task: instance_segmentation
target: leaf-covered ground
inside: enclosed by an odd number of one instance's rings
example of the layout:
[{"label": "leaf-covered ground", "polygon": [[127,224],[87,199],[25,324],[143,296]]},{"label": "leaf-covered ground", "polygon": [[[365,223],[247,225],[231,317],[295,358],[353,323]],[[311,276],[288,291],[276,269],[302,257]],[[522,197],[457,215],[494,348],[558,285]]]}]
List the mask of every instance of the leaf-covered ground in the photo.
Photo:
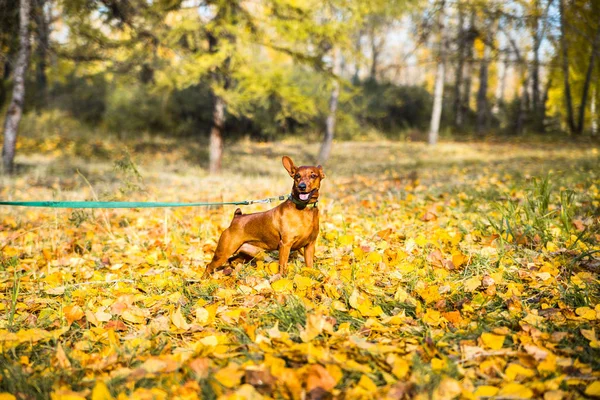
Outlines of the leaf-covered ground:
[{"label": "leaf-covered ground", "polygon": [[[326,168],[321,201],[321,230],[314,269],[307,269],[300,255],[291,260],[289,276],[277,280],[277,253],[271,253],[259,260],[235,263],[209,280],[199,280],[222,230],[227,226],[236,207],[89,211],[0,208],[0,389],[0,398],[107,399],[374,398],[520,398],[569,399],[600,396],[600,154],[597,146],[568,144],[443,143],[433,150],[420,143],[337,143],[335,156]],[[202,148],[152,138],[129,144],[130,154],[114,141],[79,144],[50,137],[43,142],[22,140],[19,177],[1,180],[0,198],[10,200],[58,199],[67,200],[238,201],[287,194],[292,184],[279,159],[289,154],[297,164],[309,164],[318,147],[299,143],[266,145],[243,143],[233,146],[225,159],[226,173],[212,178],[196,165],[204,159]],[[274,205],[245,206],[244,212],[263,210]]]}]

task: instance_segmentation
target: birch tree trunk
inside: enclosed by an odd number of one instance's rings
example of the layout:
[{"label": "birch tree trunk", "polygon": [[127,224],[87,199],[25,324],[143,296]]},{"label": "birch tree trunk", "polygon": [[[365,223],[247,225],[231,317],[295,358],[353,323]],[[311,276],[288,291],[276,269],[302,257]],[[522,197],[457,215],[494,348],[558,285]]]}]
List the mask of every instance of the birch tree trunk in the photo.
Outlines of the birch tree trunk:
[{"label": "birch tree trunk", "polygon": [[442,2],[438,17],[439,31],[439,48],[438,63],[436,73],[434,93],[434,101],[429,133],[428,138],[429,145],[434,145],[438,142],[440,122],[442,111],[443,94],[445,77],[445,55],[444,32],[444,2]]},{"label": "birch tree trunk", "polygon": [[19,51],[14,72],[14,84],[11,102],[6,115],[4,127],[4,142],[2,154],[4,172],[11,175],[14,171],[14,161],[17,135],[20,122],[22,115],[25,97],[25,78],[28,66],[30,45],[29,36],[29,22],[31,6],[30,0],[20,0]]},{"label": "birch tree trunk", "polygon": [[223,130],[225,119],[225,101],[218,95],[214,96],[213,123],[210,134],[209,145],[209,170],[210,174],[216,174],[220,173],[222,167],[223,147]]},{"label": "birch tree trunk", "polygon": [[[216,174],[221,173],[223,153],[223,133],[225,122],[225,112],[226,104],[224,99],[212,88],[213,106],[213,118],[209,141],[209,174]],[[229,85],[229,70],[230,58],[226,58],[220,71],[216,71],[212,73],[213,82],[222,84],[224,89],[228,89]],[[217,53],[220,39],[215,36],[212,33],[208,35],[209,41],[209,51],[212,53]]]},{"label": "birch tree trunk", "polygon": [[505,93],[507,72],[508,62],[507,63],[508,56],[500,63],[499,62],[498,71],[499,76],[498,80],[498,84],[496,88],[495,99],[495,103],[492,110],[493,114],[499,114],[501,105],[504,103],[504,97]]},{"label": "birch tree trunk", "polygon": [[569,77],[569,60],[566,39],[566,31],[565,26],[566,22],[564,0],[559,0],[560,22],[560,43],[562,51],[562,64],[561,62],[564,82],[564,94],[567,112],[567,124],[571,133],[575,133],[575,126],[573,110]]},{"label": "birch tree trunk", "polygon": [[[336,115],[338,104],[340,87],[337,79],[333,80],[329,104],[329,113],[326,120],[326,129],[317,159],[317,162],[324,165],[330,156],[335,131],[336,119]],[[341,71],[341,52],[339,48],[335,48],[332,57],[332,62],[333,72],[336,78],[338,77]]]},{"label": "birch tree trunk", "polygon": [[596,107],[597,107],[597,98],[596,87],[594,87],[592,94],[591,103],[590,108],[591,106],[591,134],[592,136],[596,136],[598,131],[598,119]]}]

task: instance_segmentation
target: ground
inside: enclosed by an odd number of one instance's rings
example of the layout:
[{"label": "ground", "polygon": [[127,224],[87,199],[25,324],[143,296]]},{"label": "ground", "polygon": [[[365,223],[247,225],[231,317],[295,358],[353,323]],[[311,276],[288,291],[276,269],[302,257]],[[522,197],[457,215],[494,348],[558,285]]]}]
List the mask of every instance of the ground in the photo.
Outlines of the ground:
[{"label": "ground", "polygon": [[[422,143],[376,142],[335,143],[332,161],[326,164],[320,203],[321,227],[314,269],[307,269],[300,254],[291,260],[289,276],[277,280],[277,252],[249,262],[236,262],[207,281],[199,279],[222,231],[228,224],[236,207],[78,211],[0,207],[0,390],[19,398],[149,398],[279,398],[302,399],[339,398],[575,398],[600,396],[600,151],[596,144],[522,142],[442,143],[433,149]],[[0,179],[0,200],[240,201],[289,194],[292,182],[281,164],[281,156],[289,154],[298,165],[310,164],[318,146],[297,142],[260,144],[244,141],[227,147],[224,174],[214,177],[205,174],[205,148],[197,143],[145,137],[123,143],[113,139],[83,143],[50,135],[44,139],[21,139],[18,152],[19,176]],[[244,206],[243,212],[263,211],[272,205]]]}]

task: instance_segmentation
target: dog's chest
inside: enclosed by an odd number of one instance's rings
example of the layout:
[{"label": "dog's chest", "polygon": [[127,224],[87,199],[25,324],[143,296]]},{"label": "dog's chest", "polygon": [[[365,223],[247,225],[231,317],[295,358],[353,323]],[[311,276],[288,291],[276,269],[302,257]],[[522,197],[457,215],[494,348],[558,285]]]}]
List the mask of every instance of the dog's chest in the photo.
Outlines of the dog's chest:
[{"label": "dog's chest", "polygon": [[319,218],[318,209],[310,207],[310,209],[298,210],[287,210],[284,220],[285,222],[281,234],[282,238],[285,241],[292,242],[292,248],[296,249],[297,248],[303,247],[317,238],[319,230]]}]

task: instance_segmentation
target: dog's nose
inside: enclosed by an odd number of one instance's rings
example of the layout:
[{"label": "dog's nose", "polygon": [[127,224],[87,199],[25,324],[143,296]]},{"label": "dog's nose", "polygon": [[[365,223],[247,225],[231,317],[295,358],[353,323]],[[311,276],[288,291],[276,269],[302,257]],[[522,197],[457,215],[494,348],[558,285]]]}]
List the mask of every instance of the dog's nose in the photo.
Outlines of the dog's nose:
[{"label": "dog's nose", "polygon": [[302,182],[299,185],[298,183],[298,188],[301,190],[305,190],[307,186],[306,183]]}]

